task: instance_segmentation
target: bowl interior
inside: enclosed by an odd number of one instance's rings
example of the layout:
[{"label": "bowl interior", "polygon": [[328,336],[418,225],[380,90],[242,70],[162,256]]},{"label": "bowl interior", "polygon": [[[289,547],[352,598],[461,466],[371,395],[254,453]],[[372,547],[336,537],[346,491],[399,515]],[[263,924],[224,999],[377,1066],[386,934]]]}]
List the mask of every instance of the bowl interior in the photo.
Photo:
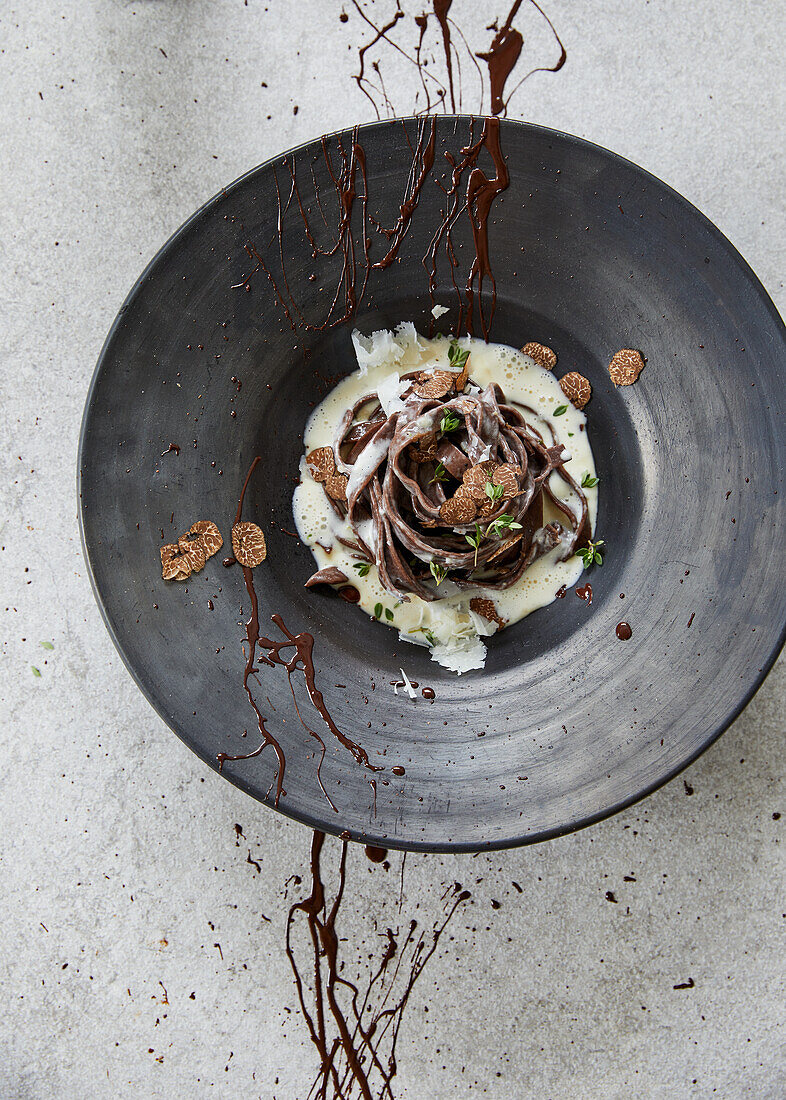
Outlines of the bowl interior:
[{"label": "bowl interior", "polygon": [[[599,536],[606,541],[604,566],[591,572],[592,607],[571,593],[492,639],[485,670],[457,678],[340,599],[302,587],[313,568],[311,553],[293,537],[292,496],[308,413],[337,379],[355,368],[349,335],[412,320],[422,332],[449,331],[458,316],[459,296],[474,251],[467,216],[455,224],[455,270],[442,256],[434,298],[451,310],[435,326],[422,257],[446,207],[447,161],[470,137],[471,119],[436,121],[436,160],[395,263],[365,279],[362,240],[368,234],[372,262],[390,247],[373,223],[393,226],[406,190],[422,124],[412,120],[362,128],[357,135],[366,157],[367,223],[356,198],[353,261],[334,251],[338,207],[322,145],[316,142],[255,170],[211,201],[165,247],[135,287],[106,342],[88,401],[80,457],[81,514],[86,551],[105,618],[129,667],[161,715],[212,766],[218,752],[249,752],[260,739],[242,684],[244,620],[250,609],[240,570],[221,568],[222,551],[184,585],[161,582],[157,549],[200,519],[213,519],[228,539],[241,485],[254,455],[263,459],[249,486],[243,515],[266,529],[270,556],[254,573],[264,628],[276,611],[292,630],[314,634],[318,683],[338,726],[362,744],[381,771],[370,774],[332,739],[294,676],[301,715],[329,743],[321,777],[337,810],[331,809],[316,780],[316,742],[298,719],[284,671],[262,667],[255,692],[287,755],[281,809],[311,824],[391,846],[469,848],[537,840],[597,819],[642,795],[683,767],[727,725],[757,686],[780,646],[786,613],[780,533],[783,529],[783,327],[762,288],[725,239],[684,200],[634,166],[577,138],[503,121],[501,138],[512,182],[493,207],[489,232],[497,295],[491,339],[519,346],[534,338],[558,351],[558,374],[577,369],[593,383],[588,426],[600,478]],[[225,766],[225,776],[268,802],[277,760],[269,753]],[[607,362],[619,347],[639,347],[649,361],[636,386],[617,390],[609,380]],[[400,668],[437,693],[432,703],[392,693]],[[340,318],[348,286],[360,300],[351,322],[324,326],[335,294]],[[340,172],[353,138],[345,133],[327,141],[332,171]],[[630,642],[617,641],[614,626],[624,618],[634,630]]]}]

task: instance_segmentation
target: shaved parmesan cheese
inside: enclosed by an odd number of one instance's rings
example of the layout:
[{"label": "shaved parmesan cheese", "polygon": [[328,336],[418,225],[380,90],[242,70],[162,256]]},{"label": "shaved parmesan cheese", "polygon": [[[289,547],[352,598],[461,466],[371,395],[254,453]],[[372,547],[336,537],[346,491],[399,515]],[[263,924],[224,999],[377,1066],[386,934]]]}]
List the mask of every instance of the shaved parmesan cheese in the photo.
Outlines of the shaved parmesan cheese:
[{"label": "shaved parmesan cheese", "polygon": [[380,330],[375,332],[368,338],[355,329],[352,334],[352,340],[356,355],[360,374],[364,376],[370,368],[374,368],[384,364],[392,366],[400,360],[404,352],[404,348],[398,343],[391,332],[387,330]]},{"label": "shaved parmesan cheese", "polygon": [[391,373],[380,382],[377,387],[377,396],[386,416],[390,416],[393,412],[403,410],[404,406],[401,396],[410,384],[406,381],[401,381],[397,373]]},{"label": "shaved parmesan cheese", "polygon": [[495,621],[488,620],[474,611],[470,609],[469,614],[476,631],[478,635],[486,637],[495,634],[499,628],[499,624]]},{"label": "shaved parmesan cheese", "polygon": [[410,699],[414,700],[417,698],[415,690],[407,675],[401,667],[400,671],[404,682],[404,686]]},{"label": "shaved parmesan cheese", "polygon": [[485,645],[477,635],[473,633],[460,637],[456,637],[445,643],[438,644],[431,651],[432,659],[449,670],[459,674],[484,667],[487,653]]},{"label": "shaved parmesan cheese", "polygon": [[411,347],[419,351],[424,349],[418,334],[413,322],[409,321],[402,321],[396,326],[395,333],[396,342],[405,350]]}]

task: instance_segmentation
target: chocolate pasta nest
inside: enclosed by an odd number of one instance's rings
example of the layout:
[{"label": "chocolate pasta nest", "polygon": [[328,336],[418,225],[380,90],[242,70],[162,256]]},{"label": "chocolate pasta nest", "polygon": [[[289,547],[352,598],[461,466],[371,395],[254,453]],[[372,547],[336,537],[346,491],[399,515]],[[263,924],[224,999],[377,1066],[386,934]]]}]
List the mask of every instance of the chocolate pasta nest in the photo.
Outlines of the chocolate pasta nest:
[{"label": "chocolate pasta nest", "polygon": [[[447,578],[459,587],[506,589],[515,583],[536,559],[559,545],[562,561],[585,544],[590,532],[587,502],[581,487],[563,467],[569,456],[553,435],[548,440],[531,421],[539,419],[532,408],[508,401],[496,382],[481,390],[468,375],[468,353],[455,343],[450,346],[450,364],[460,371],[412,372],[360,398],[342,417],[332,447],[321,447],[307,455],[308,469],[324,488],[337,514],[347,516],[356,540],[342,540],[358,557],[376,564],[381,584],[400,600],[412,593],[429,602],[441,598],[440,583]],[[569,504],[557,497],[548,482],[553,472],[570,486]],[[544,524],[544,493],[561,518]]]}]

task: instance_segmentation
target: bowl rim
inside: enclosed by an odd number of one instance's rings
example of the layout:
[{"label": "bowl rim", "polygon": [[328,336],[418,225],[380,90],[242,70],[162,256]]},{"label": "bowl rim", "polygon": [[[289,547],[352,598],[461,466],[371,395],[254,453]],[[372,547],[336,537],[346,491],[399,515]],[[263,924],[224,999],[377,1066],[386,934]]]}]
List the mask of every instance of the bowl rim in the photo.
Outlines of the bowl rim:
[{"label": "bowl rim", "polygon": [[[361,123],[314,137],[253,166],[211,196],[178,227],[156,251],[129,290],[105,338],[88,386],[80,427],[76,467],[77,506],[80,540],[91,588],[109,636],[137,688],[171,731],[215,772],[219,772],[213,760],[176,727],[139,676],[125,651],[97,583],[86,540],[83,489],[83,459],[97,385],[123,317],[160,261],[174,249],[178,243],[204,215],[249,179],[281,160],[325,140],[409,123],[420,124],[428,117],[447,122],[477,122],[489,116],[469,114],[440,114],[432,116],[406,116]],[[268,808],[309,827],[345,839],[395,850],[435,853],[465,853],[506,850],[555,839],[586,828],[614,816],[645,799],[685,771],[735,722],[765,681],[786,642],[786,619],[771,643],[768,653],[738,702],[704,738],[701,744],[683,761],[652,782],[603,809],[538,832],[491,841],[471,842],[400,841],[395,837],[339,827],[340,823],[305,812],[297,812],[263,798],[242,776],[221,773],[223,778]],[[522,129],[587,150],[634,171],[646,181],[659,187],[708,230],[751,286],[786,343],[786,324],[760,279],[736,247],[706,215],[674,188],[635,162],[595,142],[558,129],[519,120],[500,118],[500,126]]]}]

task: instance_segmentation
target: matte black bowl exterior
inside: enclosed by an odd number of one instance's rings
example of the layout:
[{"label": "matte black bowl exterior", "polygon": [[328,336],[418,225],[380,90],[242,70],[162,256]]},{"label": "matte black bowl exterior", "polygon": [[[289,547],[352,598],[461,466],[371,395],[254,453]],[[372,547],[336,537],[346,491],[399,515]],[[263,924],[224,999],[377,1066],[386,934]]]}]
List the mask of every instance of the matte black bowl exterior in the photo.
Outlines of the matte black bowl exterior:
[{"label": "matte black bowl exterior", "polygon": [[[316,783],[314,744],[298,722],[284,671],[262,667],[257,695],[287,753],[282,811],[309,824],[385,846],[442,850],[509,846],[552,837],[611,814],[656,788],[690,762],[726,728],[753,695],[781,647],[786,616],[784,573],[784,326],[762,287],[731,244],[686,200],[634,165],[580,139],[530,125],[502,121],[502,142],[512,181],[493,209],[491,239],[499,300],[491,338],[516,345],[539,339],[559,351],[559,373],[576,368],[592,380],[589,427],[601,483],[598,536],[605,540],[604,564],[590,575],[595,600],[589,608],[573,592],[490,641],[486,670],[456,677],[342,600],[302,587],[314,566],[310,552],[281,530],[292,529],[291,494],[307,416],[332,379],[353,369],[349,325],[295,335],[281,313],[262,270],[242,289],[251,266],[242,248],[249,240],[270,252],[276,229],[275,173],[286,198],[290,179],[283,157],[251,171],[209,202],[172,237],[137,282],[108,336],[88,395],[79,456],[82,535],[94,588],[113,639],[139,686],[172,729],[212,767],[219,751],[245,752],[256,746],[256,724],[242,687],[241,617],[250,611],[240,570],[222,568],[223,551],[185,585],[161,582],[157,549],[198,519],[215,520],[228,540],[239,489],[254,454],[264,457],[248,491],[245,514],[267,530],[269,559],[255,571],[263,627],[279,611],[291,629],[315,634],[319,681],[335,721],[381,764],[376,795],[363,768],[331,740],[322,778],[340,812],[333,813]],[[365,332],[408,318],[427,331],[431,317],[421,256],[438,219],[442,191],[429,180],[397,264],[373,275],[355,322]],[[418,124],[409,120],[362,127],[371,209],[390,225],[398,211]],[[283,219],[288,276],[305,317],[319,325],[337,277],[335,260],[313,259],[293,201]],[[224,775],[269,805],[275,758],[270,751],[225,767]],[[620,347],[642,348],[649,363],[634,387],[614,389],[606,365]],[[470,119],[445,117],[437,121],[437,166],[469,136]],[[321,145],[314,142],[295,151],[302,201],[314,207],[309,165],[320,163]],[[392,694],[399,667],[437,692],[433,704]],[[452,308],[439,327],[447,332],[456,308],[449,273],[443,272],[436,299]],[[617,641],[614,627],[623,618],[632,625],[632,640]],[[471,248],[463,225],[460,272]]]}]

